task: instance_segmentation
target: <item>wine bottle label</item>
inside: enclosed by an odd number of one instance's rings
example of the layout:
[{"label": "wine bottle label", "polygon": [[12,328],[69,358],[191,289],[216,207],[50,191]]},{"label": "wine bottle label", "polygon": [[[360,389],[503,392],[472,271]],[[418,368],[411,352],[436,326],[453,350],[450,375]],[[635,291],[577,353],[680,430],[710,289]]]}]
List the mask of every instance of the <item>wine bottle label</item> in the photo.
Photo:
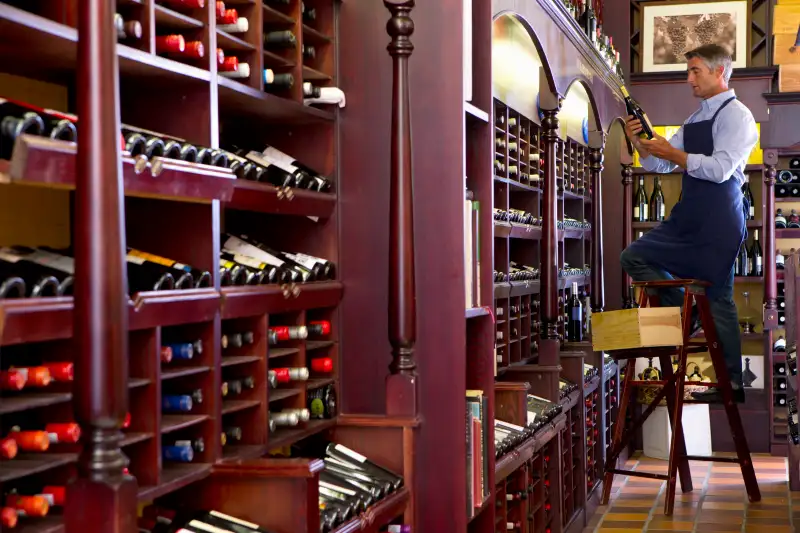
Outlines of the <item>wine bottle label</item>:
[{"label": "wine bottle label", "polygon": [[495,425],[508,428],[518,432],[523,432],[526,430],[523,427],[499,420],[495,420]]},{"label": "wine bottle label", "polygon": [[246,527],[257,530],[261,527],[254,523],[248,522],[213,510],[209,511],[209,515],[218,518]]},{"label": "wine bottle label", "polygon": [[258,270],[262,270],[270,265],[256,260],[250,257],[244,255],[238,254],[234,254],[234,261],[230,263],[234,264],[238,263]]},{"label": "wine bottle label", "polygon": [[662,203],[660,206],[660,218],[662,218],[662,220],[665,216],[665,205]]},{"label": "wine bottle label", "polygon": [[312,269],[317,262],[307,257],[301,257],[300,254],[295,254],[284,252],[287,257],[293,261],[308,269]]},{"label": "wine bottle label", "polygon": [[640,215],[640,211],[639,206],[634,206],[634,218],[637,219],[638,219]]},{"label": "wine bottle label", "polygon": [[641,207],[643,214],[643,218],[647,219],[648,217],[649,219],[649,207],[650,206],[646,205],[641,206]]},{"label": "wine bottle label", "polygon": [[533,411],[527,411],[527,424],[530,425],[535,423],[537,417],[537,413]]},{"label": "wine bottle label", "polygon": [[360,463],[366,462],[367,458],[364,456],[359,454],[340,444],[336,444],[335,449],[341,453],[355,460]]},{"label": "wine bottle label", "polygon": [[223,250],[235,255],[234,261],[238,261],[239,254],[251,258],[251,261],[256,260],[273,266],[280,267],[284,265],[284,262],[265,252],[259,248],[233,236],[228,238],[223,246]]},{"label": "wine bottle label", "polygon": [[356,495],[356,491],[350,489],[345,487],[339,486],[320,480],[319,483],[320,487],[324,487],[330,490],[352,497]]},{"label": "wine bottle label", "polygon": [[[219,528],[203,522],[197,520],[193,520],[186,524],[190,527],[209,533],[230,533],[230,531],[226,529]],[[181,531],[186,531],[185,529]]]},{"label": "wine bottle label", "polygon": [[299,171],[300,169],[293,165],[294,160],[285,154],[270,147],[269,146],[261,155],[272,164],[290,174],[293,174]]},{"label": "wine bottle label", "polygon": [[762,257],[758,256],[755,259],[756,270],[760,271],[762,267]]},{"label": "wine bottle label", "polygon": [[128,256],[136,257],[146,261],[181,270],[188,272],[191,272],[191,267],[187,265],[159,256],[145,252],[133,249],[128,252]]},{"label": "wine bottle label", "polygon": [[10,248],[0,248],[0,259],[11,263],[15,263],[20,260],[26,260],[70,275],[74,275],[74,259],[70,257],[60,255],[42,250],[36,250],[30,253],[24,254]]}]

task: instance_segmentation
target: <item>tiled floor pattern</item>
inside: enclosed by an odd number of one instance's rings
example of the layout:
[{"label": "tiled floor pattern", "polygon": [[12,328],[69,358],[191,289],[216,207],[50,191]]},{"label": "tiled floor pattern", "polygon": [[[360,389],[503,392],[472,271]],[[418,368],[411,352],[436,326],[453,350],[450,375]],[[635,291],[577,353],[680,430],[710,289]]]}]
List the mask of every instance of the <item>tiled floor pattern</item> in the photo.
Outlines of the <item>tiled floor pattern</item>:
[{"label": "tiled floor pattern", "polygon": [[[674,513],[671,517],[664,516],[665,482],[640,478],[616,476],[609,505],[600,507],[583,533],[654,533],[675,532],[722,533],[734,532],[751,533],[800,533],[800,492],[791,493],[789,489],[786,458],[754,454],[753,459],[762,497],[759,503],[748,503],[738,464],[724,463],[690,462],[694,488],[693,492],[684,494],[677,488]],[[667,462],[642,456],[631,458],[624,468],[666,474]]]}]

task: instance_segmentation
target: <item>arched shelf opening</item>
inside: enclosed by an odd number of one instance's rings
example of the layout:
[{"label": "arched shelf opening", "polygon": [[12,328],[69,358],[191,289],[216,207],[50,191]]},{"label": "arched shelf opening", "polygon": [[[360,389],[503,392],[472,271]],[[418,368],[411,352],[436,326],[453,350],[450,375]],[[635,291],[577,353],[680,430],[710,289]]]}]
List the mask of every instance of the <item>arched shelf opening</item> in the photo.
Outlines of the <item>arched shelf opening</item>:
[{"label": "arched shelf opening", "polygon": [[559,137],[563,140],[571,139],[585,146],[589,147],[589,132],[601,130],[599,117],[593,96],[588,88],[581,79],[576,78],[569,86],[558,115],[559,123]]},{"label": "arched shelf opening", "polygon": [[555,83],[551,69],[530,24],[518,14],[511,12],[498,13],[493,22],[492,45],[492,72],[493,96],[526,117],[538,123],[540,119],[538,111],[541,91],[547,91],[549,96],[555,93]]}]

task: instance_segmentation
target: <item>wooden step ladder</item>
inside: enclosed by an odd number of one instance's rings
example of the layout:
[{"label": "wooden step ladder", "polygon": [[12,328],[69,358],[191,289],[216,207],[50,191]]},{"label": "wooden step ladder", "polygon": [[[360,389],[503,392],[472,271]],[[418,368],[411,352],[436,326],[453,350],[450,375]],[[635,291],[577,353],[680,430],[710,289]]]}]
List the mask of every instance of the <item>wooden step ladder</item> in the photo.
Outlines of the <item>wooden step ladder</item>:
[{"label": "wooden step ladder", "polygon": [[[676,485],[676,475],[680,477],[682,492],[693,491],[689,460],[739,463],[749,500],[757,503],[761,498],[753,465],[737,405],[734,400],[730,379],[716,331],[705,290],[710,284],[704,281],[685,279],[675,279],[632,283],[641,289],[640,306],[659,306],[658,296],[646,294],[648,289],[684,288],[684,296],[682,321],[683,335],[683,345],[676,347],[640,348],[613,351],[609,353],[616,361],[627,360],[620,405],[610,453],[606,461],[602,499],[602,506],[608,504],[615,474],[663,480],[667,481],[664,515],[673,514]],[[684,399],[685,374],[688,353],[710,353],[718,383],[708,383],[696,384],[711,387],[718,387],[721,392],[736,451],[736,457],[687,456],[682,424],[683,406],[685,402],[696,403]],[[617,466],[619,456],[637,430],[665,397],[668,409],[672,433],[668,470],[667,475],[645,472],[620,470]],[[660,390],[629,430],[625,431],[626,414],[637,386],[661,386]],[[639,357],[659,359],[662,375],[662,381],[636,381],[635,376],[635,362]],[[705,337],[704,341],[691,341],[692,305],[696,303]],[[678,354],[678,373],[673,372],[671,357]]]}]

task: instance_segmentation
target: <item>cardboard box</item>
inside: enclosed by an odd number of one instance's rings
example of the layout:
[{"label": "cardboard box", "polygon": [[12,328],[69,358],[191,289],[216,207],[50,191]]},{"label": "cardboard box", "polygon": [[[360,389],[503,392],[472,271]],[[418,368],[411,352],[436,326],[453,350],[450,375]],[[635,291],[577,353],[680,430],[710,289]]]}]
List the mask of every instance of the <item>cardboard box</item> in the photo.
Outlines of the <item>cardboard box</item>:
[{"label": "cardboard box", "polygon": [[800,92],[800,64],[793,65],[781,65],[779,68],[779,92],[783,93],[786,92]]},{"label": "cardboard box", "polygon": [[798,37],[797,33],[793,34],[778,34],[774,36],[774,42],[773,63],[776,65],[787,65],[800,64],[800,44],[797,43]]},{"label": "cardboard box", "polygon": [[679,346],[683,344],[683,340],[681,316],[681,307],[657,307],[655,308],[638,308],[592,314],[592,341],[594,351],[608,351],[644,347]]},{"label": "cardboard box", "polygon": [[781,5],[776,5],[774,9],[773,24],[773,35],[784,34],[792,34],[796,35],[800,24],[800,5],[787,4],[781,3]]}]

